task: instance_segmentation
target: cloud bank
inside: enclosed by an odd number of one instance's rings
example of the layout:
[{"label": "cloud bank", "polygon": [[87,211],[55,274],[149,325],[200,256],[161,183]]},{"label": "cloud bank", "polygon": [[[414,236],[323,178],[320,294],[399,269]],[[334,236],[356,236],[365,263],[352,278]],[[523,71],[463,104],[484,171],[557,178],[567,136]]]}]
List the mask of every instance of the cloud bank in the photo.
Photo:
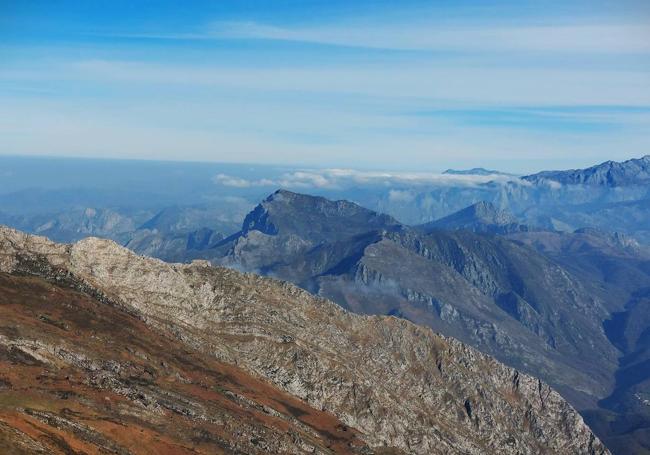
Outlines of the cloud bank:
[{"label": "cloud bank", "polygon": [[[408,187],[419,186],[475,186],[488,183],[530,185],[529,183],[516,177],[501,174],[487,175],[456,175],[432,173],[404,172],[390,172],[368,171],[349,169],[308,169],[285,173],[278,177],[269,179],[249,179],[221,173],[213,177],[213,182],[218,185],[237,188],[274,187],[301,189],[315,188],[320,189],[342,189],[354,186],[404,186]],[[389,192],[391,199],[404,201],[412,198],[412,194],[408,191],[393,189]]]}]

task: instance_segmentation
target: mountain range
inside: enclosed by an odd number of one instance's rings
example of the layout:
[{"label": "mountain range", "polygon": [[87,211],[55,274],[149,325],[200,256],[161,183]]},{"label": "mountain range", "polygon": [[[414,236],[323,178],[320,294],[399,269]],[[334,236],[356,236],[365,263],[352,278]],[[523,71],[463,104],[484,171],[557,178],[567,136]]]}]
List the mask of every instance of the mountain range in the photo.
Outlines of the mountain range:
[{"label": "mountain range", "polygon": [[[127,169],[122,162],[115,164],[116,172],[123,172],[108,181],[97,178],[102,187],[92,188],[88,177],[112,172],[108,162],[103,168],[92,162],[69,163],[70,172],[65,173],[66,187],[49,189],[56,184],[49,171],[53,164],[36,160],[15,163],[0,159],[10,176],[0,183],[0,222],[28,232],[46,235],[55,240],[69,242],[94,234],[124,243],[135,237],[142,251],[158,251],[162,236],[178,236],[206,228],[226,237],[238,231],[245,216],[263,197],[284,183],[292,185],[284,176],[262,179],[258,169],[250,180],[240,177],[248,168],[222,166],[215,168],[240,172],[234,176],[240,187],[216,185],[209,165],[166,166],[159,162],[147,167],[144,162]],[[650,246],[650,189],[644,179],[648,172],[648,157],[621,162],[607,162],[585,169],[565,171],[550,171],[519,177],[489,170],[448,171],[443,176],[397,175],[372,173],[367,176],[350,172],[349,182],[323,177],[327,185],[314,187],[300,181],[300,190],[332,199],[350,200],[379,213],[385,213],[410,226],[434,222],[477,203],[492,203],[498,210],[512,213],[521,225],[538,228],[571,232],[584,227],[619,232]],[[48,187],[38,188],[32,173]],[[296,173],[319,176],[319,171]],[[264,169],[272,177],[278,170]],[[123,182],[119,185],[106,187],[110,182]]]},{"label": "mountain range", "polygon": [[614,187],[638,185],[646,185],[650,184],[650,154],[638,159],[632,159],[622,162],[609,161],[584,169],[576,169],[560,171],[545,171],[535,174],[523,177],[524,180],[537,183],[544,181],[553,181],[562,184],[569,184],[574,185],[579,184],[609,186]]},{"label": "mountain range", "polygon": [[[646,310],[643,298],[650,282],[650,251],[626,236],[585,229],[567,233],[534,229],[521,224],[511,215],[488,203],[477,204],[432,224],[412,227],[347,201],[336,201],[280,190],[269,196],[245,218],[241,231],[201,251],[188,252],[188,259],[207,259],[216,264],[286,280],[357,313],[398,316],[459,339],[512,366],[548,381],[599,427],[601,436],[619,449],[635,442],[650,422],[647,407],[633,394],[646,389],[645,380],[637,381],[640,369],[627,367],[623,356],[639,351],[638,340],[644,329],[625,323],[632,313]],[[627,352],[616,340],[633,338]],[[629,414],[634,414],[637,425],[630,435]],[[607,426],[604,421],[620,423]]]},{"label": "mountain range", "polygon": [[435,185],[393,186],[389,192],[376,192],[371,195],[363,194],[353,198],[362,205],[379,212],[389,214],[409,225],[416,225],[438,220],[479,202],[490,202],[499,209],[512,213],[522,224],[550,230],[571,231],[585,227],[591,227],[606,231],[615,231],[629,235],[640,242],[650,246],[650,186],[647,179],[650,174],[650,155],[642,158],[618,162],[609,161],[589,168],[564,171],[546,171],[521,177],[460,182],[446,182]]},{"label": "mountain range", "polygon": [[[569,400],[614,454],[642,454],[650,450],[650,363],[648,337],[650,326],[650,190],[647,179],[649,157],[617,163],[608,162],[582,170],[548,171],[523,177],[501,176],[496,180],[473,180],[472,171],[460,171],[464,184],[389,186],[335,190],[344,197],[337,200],[285,190],[275,191],[256,206],[241,198],[211,197],[222,202],[160,207],[134,206],[76,207],[49,214],[40,209],[0,214],[0,222],[67,243],[94,236],[112,239],[141,255],[204,267],[208,261],[214,267],[253,273],[290,282],[353,313],[407,320],[463,342],[523,373],[540,378]],[[26,293],[24,301],[43,297],[48,284],[38,281],[35,294],[13,274],[3,287],[7,293],[14,284]],[[164,331],[145,335],[153,337],[182,333],[172,316],[156,328]],[[322,434],[319,444],[332,445],[332,440]],[[196,356],[208,363],[205,350],[198,350]],[[303,389],[288,392],[304,400]],[[30,326],[35,337],[42,321]],[[338,424],[363,430],[343,419]],[[409,451],[402,442],[391,449]],[[122,255],[123,250],[110,248],[111,254]],[[150,359],[163,355],[159,352],[150,352]],[[113,270],[108,257],[103,267]],[[27,316],[12,315],[16,322]],[[282,382],[279,392],[288,391]]]}]

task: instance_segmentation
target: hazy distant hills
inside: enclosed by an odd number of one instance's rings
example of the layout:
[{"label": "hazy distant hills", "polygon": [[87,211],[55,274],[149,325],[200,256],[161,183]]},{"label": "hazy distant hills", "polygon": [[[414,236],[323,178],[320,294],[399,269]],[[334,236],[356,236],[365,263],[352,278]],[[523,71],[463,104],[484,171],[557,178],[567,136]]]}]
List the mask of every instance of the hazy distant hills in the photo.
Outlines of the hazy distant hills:
[{"label": "hazy distant hills", "polygon": [[87,207],[71,209],[51,214],[46,213],[19,215],[11,215],[0,213],[0,223],[16,227],[26,231],[45,236],[63,242],[72,242],[90,236],[106,237],[122,242],[127,241],[130,236],[137,228],[138,224],[151,215],[149,211],[136,211],[128,209],[98,208]]},{"label": "hazy distant hills", "polygon": [[200,251],[211,247],[223,240],[224,236],[222,233],[208,228],[201,228],[194,231],[188,232],[161,232],[154,230],[143,229],[135,231],[129,234],[129,239],[123,244],[127,247],[143,255],[154,257],[171,262],[182,262],[187,260],[187,258],[199,253]]},{"label": "hazy distant hills", "polygon": [[163,258],[167,260],[184,260],[186,249],[200,249],[214,244],[226,235],[236,231],[241,223],[238,218],[243,217],[246,209],[237,209],[243,213],[239,216],[230,206],[223,210],[218,206],[170,206],[159,211],[149,210],[137,210],[119,207],[105,208],[74,208],[55,213],[12,215],[0,212],[0,223],[18,228],[31,233],[43,235],[60,242],[73,242],[89,236],[108,238],[116,241],[144,254]]},{"label": "hazy distant hills", "polygon": [[[522,178],[489,169],[451,170],[442,175],[417,174],[367,173],[353,171],[330,175],[325,169],[294,173],[272,167],[185,163],[138,163],[84,160],[51,160],[0,158],[7,175],[0,184],[0,222],[31,232],[51,221],[56,226],[58,216],[69,217],[72,212],[81,213],[88,208],[99,211],[107,209],[133,220],[136,229],[173,230],[177,235],[206,227],[227,236],[239,230],[244,217],[258,202],[279,187],[298,188],[304,192],[329,198],[353,201],[376,212],[388,214],[400,222],[411,226],[434,222],[479,202],[485,202],[516,217],[519,224],[531,227],[571,232],[584,226],[624,233],[650,246],[650,186],[646,182],[648,157],[619,163],[609,162],[581,170],[543,172]],[[46,233],[53,238],[64,241],[76,239],[89,234],[82,226],[84,222],[78,215],[77,220],[66,220]],[[129,238],[116,231],[100,230],[99,235],[124,241]],[[142,225],[159,214],[158,227]],[[294,182],[294,174],[318,179]],[[165,218],[175,213],[179,214],[176,221]],[[50,171],[54,166],[57,170],[56,176]]]}]

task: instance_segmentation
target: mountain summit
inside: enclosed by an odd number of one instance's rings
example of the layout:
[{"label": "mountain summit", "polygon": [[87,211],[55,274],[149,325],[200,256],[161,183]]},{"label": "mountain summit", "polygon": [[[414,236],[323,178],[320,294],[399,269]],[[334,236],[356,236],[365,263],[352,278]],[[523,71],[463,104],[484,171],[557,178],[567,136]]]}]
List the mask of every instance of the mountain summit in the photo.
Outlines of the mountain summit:
[{"label": "mountain summit", "polygon": [[332,201],[322,197],[311,196],[280,189],[269,196],[252,211],[246,217],[243,223],[242,235],[252,231],[258,231],[267,235],[300,233],[302,237],[316,244],[326,241],[334,241],[348,236],[361,230],[368,231],[375,229],[395,229],[400,226],[399,222],[388,215],[380,214],[345,200]]},{"label": "mountain summit", "polygon": [[424,231],[428,232],[434,229],[451,230],[457,230],[462,229],[482,233],[496,233],[503,234],[528,230],[527,226],[520,225],[515,217],[506,211],[498,209],[495,205],[489,202],[481,201],[441,219],[420,226]]}]

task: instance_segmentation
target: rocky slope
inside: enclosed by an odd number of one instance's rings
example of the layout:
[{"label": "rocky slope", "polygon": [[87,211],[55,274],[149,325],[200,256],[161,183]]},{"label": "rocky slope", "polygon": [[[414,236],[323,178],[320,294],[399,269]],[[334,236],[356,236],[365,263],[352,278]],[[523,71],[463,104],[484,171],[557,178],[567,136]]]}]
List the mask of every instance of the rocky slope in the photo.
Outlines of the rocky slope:
[{"label": "rocky slope", "polygon": [[[2,328],[3,362],[14,362],[8,374],[22,374],[24,361],[36,363],[30,373],[46,370],[48,387],[26,386],[26,391],[16,394],[19,378],[3,378],[0,402],[0,443],[25,452],[50,442],[81,451],[91,442],[115,453],[145,453],[137,447],[123,447],[130,431],[143,435],[134,445],[152,438],[159,445],[177,437],[187,445],[183,430],[197,420],[208,428],[193,443],[211,441],[211,434],[228,428],[240,447],[222,446],[221,452],[255,453],[257,444],[268,444],[271,452],[299,453],[296,447],[321,453],[347,451],[462,454],[509,453],[608,454],[574,409],[543,382],[509,368],[467,346],[401,319],[354,315],[325,300],[319,299],[289,284],[201,264],[169,264],[139,256],[109,241],[89,238],[72,245],[61,245],[4,228],[0,230],[0,268],[4,292],[0,309],[14,319]],[[42,393],[72,387],[80,395],[67,407],[57,400],[42,404]],[[125,330],[130,336],[114,336],[119,343],[111,344],[107,328],[92,321],[104,317],[115,318],[115,330]],[[146,353],[157,343],[167,347],[161,363],[145,368],[152,357]],[[215,418],[212,414],[224,412],[232,416],[242,411],[246,416],[238,430],[228,427],[228,417]],[[99,352],[104,345],[105,358],[120,357],[114,362],[84,357],[84,351]],[[167,429],[155,415],[180,414]],[[296,437],[273,433],[283,422],[295,431]],[[226,412],[220,408],[228,391],[237,397]],[[261,404],[263,386],[278,390]],[[96,406],[111,414],[111,419],[95,417]],[[260,421],[264,421],[265,436],[253,437]],[[164,334],[167,345],[151,334]],[[134,333],[143,333],[144,339],[130,337]],[[124,385],[125,378],[141,378]]]},{"label": "rocky slope", "polygon": [[317,409],[238,368],[226,364],[176,339],[168,331],[152,329],[134,312],[126,312],[90,295],[37,277],[0,274],[0,454],[198,454],[233,453],[362,453],[369,450],[355,432],[333,416]]}]

